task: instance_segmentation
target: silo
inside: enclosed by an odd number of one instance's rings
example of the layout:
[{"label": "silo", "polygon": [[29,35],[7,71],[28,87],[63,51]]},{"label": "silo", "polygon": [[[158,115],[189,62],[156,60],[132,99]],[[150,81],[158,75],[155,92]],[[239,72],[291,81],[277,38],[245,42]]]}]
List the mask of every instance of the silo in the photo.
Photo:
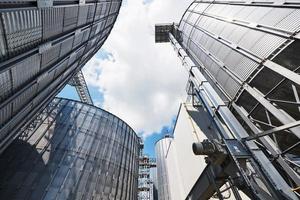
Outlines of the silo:
[{"label": "silo", "polygon": [[[179,24],[159,24],[155,26],[155,42],[171,42],[189,73],[189,80],[186,88],[194,107],[206,112],[212,123],[218,130],[216,136],[208,132],[203,132],[208,139],[194,144],[194,152],[198,155],[208,155],[209,160],[217,154],[211,154],[203,151],[203,146],[212,144],[211,141],[216,140],[216,146],[224,144],[232,158],[228,163],[233,164],[236,168],[240,168],[243,161],[248,162],[236,173],[243,174],[243,183],[233,182],[234,187],[241,189],[252,199],[264,199],[265,193],[257,192],[257,187],[267,192],[271,199],[299,199],[299,174],[300,116],[299,107],[300,77],[299,72],[300,60],[298,55],[300,48],[300,18],[299,1],[287,0],[255,0],[251,1],[235,0],[203,0],[199,1],[193,1],[184,14]],[[212,190],[208,187],[204,187],[205,176],[210,173],[208,167],[202,174],[188,197],[199,199],[206,199],[204,195],[214,196],[211,193],[220,190],[221,182]],[[234,155],[230,149],[238,149],[238,145],[245,159],[236,162],[240,155]],[[211,162],[222,169],[216,174],[221,175],[225,170],[224,163]],[[243,172],[254,170],[257,176],[252,176]],[[251,180],[254,185],[245,190],[244,188]],[[230,177],[235,177],[236,171],[232,173],[226,174]],[[219,199],[223,198],[219,191]],[[229,144],[226,140],[235,142]],[[210,180],[221,180],[213,178]],[[254,180],[260,176],[259,180]],[[237,199],[241,198],[237,195]]]},{"label": "silo", "polygon": [[0,158],[0,199],[26,199],[30,200],[57,199],[61,200],[68,199],[109,199],[132,200],[137,198],[138,163],[139,147],[139,139],[133,130],[123,121],[114,115],[108,112],[94,106],[71,100],[55,98],[40,114],[3,153]]},{"label": "silo", "polygon": [[[300,59],[298,55],[300,48],[300,12],[297,1],[258,0],[250,1],[242,1],[232,0],[228,1],[210,0],[194,1],[187,10],[181,20],[178,30],[179,41],[194,62],[198,64],[201,72],[249,132],[256,133],[285,125],[291,128],[287,131],[280,131],[271,137],[273,141],[272,146],[278,147],[283,151],[296,143],[300,138],[300,127],[291,126],[300,120],[299,104],[300,86]],[[292,148],[289,153],[299,154],[299,148]]]},{"label": "silo", "polygon": [[33,117],[34,114],[39,111],[51,101],[55,96],[68,82],[102,46],[110,32],[118,15],[121,4],[121,0],[102,1],[94,1],[82,0],[78,1],[46,0],[6,0],[0,2],[0,152],[4,150],[14,138],[17,130]]},{"label": "silo", "polygon": [[171,183],[170,182],[168,177],[170,172],[168,169],[167,157],[168,151],[172,141],[171,137],[168,136],[163,138],[156,142],[155,147],[156,160],[157,168],[157,181],[158,189],[157,187],[158,193],[158,199],[171,200],[171,198],[169,188]]}]

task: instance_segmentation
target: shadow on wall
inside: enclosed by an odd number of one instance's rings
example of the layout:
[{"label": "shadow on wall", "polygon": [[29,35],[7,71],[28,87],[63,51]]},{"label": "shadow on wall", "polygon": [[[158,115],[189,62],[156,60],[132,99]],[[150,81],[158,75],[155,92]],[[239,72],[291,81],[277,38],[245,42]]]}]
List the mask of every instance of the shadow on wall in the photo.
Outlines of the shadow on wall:
[{"label": "shadow on wall", "polygon": [[116,117],[109,113],[88,105],[73,101],[62,99],[55,99],[44,111],[34,127],[31,127],[32,131],[22,133],[21,137],[13,142],[0,157],[0,200],[32,200],[55,199],[63,200],[84,199],[113,199],[130,200],[136,198],[137,182],[137,174],[138,170],[137,165],[138,147],[137,136],[127,125]]},{"label": "shadow on wall", "polygon": [[[76,154],[73,150],[78,149],[78,130],[77,123],[74,123],[76,113],[72,112],[72,108],[64,105],[61,109],[59,104],[58,109],[50,114],[45,120],[37,125],[38,129],[31,135],[25,136],[25,139],[16,139],[3,153],[0,157],[0,199],[18,200],[31,199],[29,200],[52,199],[58,196],[58,199],[67,199],[71,197],[71,189],[73,194],[77,194],[78,186],[81,181],[79,170],[74,162]],[[67,171],[74,166],[75,170]],[[69,187],[66,191],[65,187]],[[81,159],[82,163],[85,160]],[[72,184],[72,189],[70,184]],[[75,199],[75,197],[70,199]]]}]

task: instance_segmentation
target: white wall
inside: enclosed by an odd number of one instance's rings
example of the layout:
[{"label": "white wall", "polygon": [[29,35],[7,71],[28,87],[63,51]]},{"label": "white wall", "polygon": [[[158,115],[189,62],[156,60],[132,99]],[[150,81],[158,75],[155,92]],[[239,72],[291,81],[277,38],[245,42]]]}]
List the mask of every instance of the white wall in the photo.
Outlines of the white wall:
[{"label": "white wall", "polygon": [[[204,133],[211,135],[214,130],[208,128],[211,123],[206,113],[203,111],[195,109],[192,105],[186,103],[181,105],[174,130],[173,139],[165,138],[159,141],[156,146],[156,153],[161,158],[157,160],[159,166],[159,162],[164,162],[165,171],[163,176],[158,173],[158,178],[166,177],[165,183],[167,183],[169,195],[168,199],[175,200],[184,200],[196,182],[206,165],[204,158],[206,156],[195,156],[192,150],[192,144],[195,142],[200,142],[207,138]],[[248,199],[244,194],[242,199]],[[160,185],[158,185],[158,190],[162,189]],[[233,197],[228,199],[234,199]],[[161,198],[160,198],[162,200],[166,200]]]}]

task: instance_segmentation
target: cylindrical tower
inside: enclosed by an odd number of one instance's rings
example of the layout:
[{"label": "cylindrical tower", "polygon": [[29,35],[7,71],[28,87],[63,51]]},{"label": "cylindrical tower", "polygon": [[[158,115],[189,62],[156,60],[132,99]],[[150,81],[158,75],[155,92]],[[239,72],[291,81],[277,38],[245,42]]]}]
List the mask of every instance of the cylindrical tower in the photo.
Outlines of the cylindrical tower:
[{"label": "cylindrical tower", "polygon": [[157,187],[158,193],[158,199],[171,200],[171,198],[169,188],[169,183],[168,172],[167,159],[166,161],[168,150],[169,148],[173,139],[170,137],[165,137],[161,139],[155,144],[156,163],[157,167],[157,175],[158,173],[157,179],[158,189]]},{"label": "cylindrical tower", "polygon": [[0,199],[26,199],[30,200],[55,199],[63,200],[70,199],[111,199],[130,200],[137,199],[138,162],[139,150],[139,139],[133,130],[122,120],[108,112],[93,106],[70,100],[57,98],[28,126],[18,139],[15,140],[4,152],[0,158],[0,184],[1,188],[0,193]]},{"label": "cylindrical tower", "polygon": [[55,96],[100,48],[108,36],[118,15],[121,4],[121,0],[95,1],[82,0],[78,1],[46,0],[6,0],[0,2],[0,152],[4,150],[14,138],[17,130],[33,117],[33,115],[49,103]]},{"label": "cylindrical tower", "polygon": [[[228,105],[237,117],[250,132],[256,133],[276,127],[294,123],[300,120],[299,104],[300,86],[300,59],[298,55],[300,48],[300,10],[296,1],[280,1],[274,0],[258,1],[242,1],[230,0],[226,1],[212,0],[205,0],[193,2],[184,15],[179,26],[179,36],[181,44],[190,56],[200,67],[203,74],[220,96]],[[284,151],[300,140],[300,126],[282,131],[271,137],[275,145]],[[299,154],[300,148],[294,148],[289,152]]]}]

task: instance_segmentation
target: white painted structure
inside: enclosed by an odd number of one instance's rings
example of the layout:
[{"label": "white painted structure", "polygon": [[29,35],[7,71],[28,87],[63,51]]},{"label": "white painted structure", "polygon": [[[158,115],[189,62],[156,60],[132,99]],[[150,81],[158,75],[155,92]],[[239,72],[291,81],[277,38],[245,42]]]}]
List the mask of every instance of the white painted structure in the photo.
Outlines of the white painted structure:
[{"label": "white painted structure", "polygon": [[[188,103],[182,103],[180,107],[172,137],[165,137],[157,142],[155,147],[156,151],[158,176],[158,199],[163,200],[184,200],[187,196],[206,166],[205,160],[205,156],[195,156],[192,150],[192,144],[195,142],[200,142],[207,138],[204,133],[204,132],[208,135],[214,134],[214,129],[210,127],[211,122],[210,121],[207,114],[206,115],[202,109],[197,109]],[[243,195],[243,200],[248,198]],[[229,196],[225,192],[223,196]]]}]

